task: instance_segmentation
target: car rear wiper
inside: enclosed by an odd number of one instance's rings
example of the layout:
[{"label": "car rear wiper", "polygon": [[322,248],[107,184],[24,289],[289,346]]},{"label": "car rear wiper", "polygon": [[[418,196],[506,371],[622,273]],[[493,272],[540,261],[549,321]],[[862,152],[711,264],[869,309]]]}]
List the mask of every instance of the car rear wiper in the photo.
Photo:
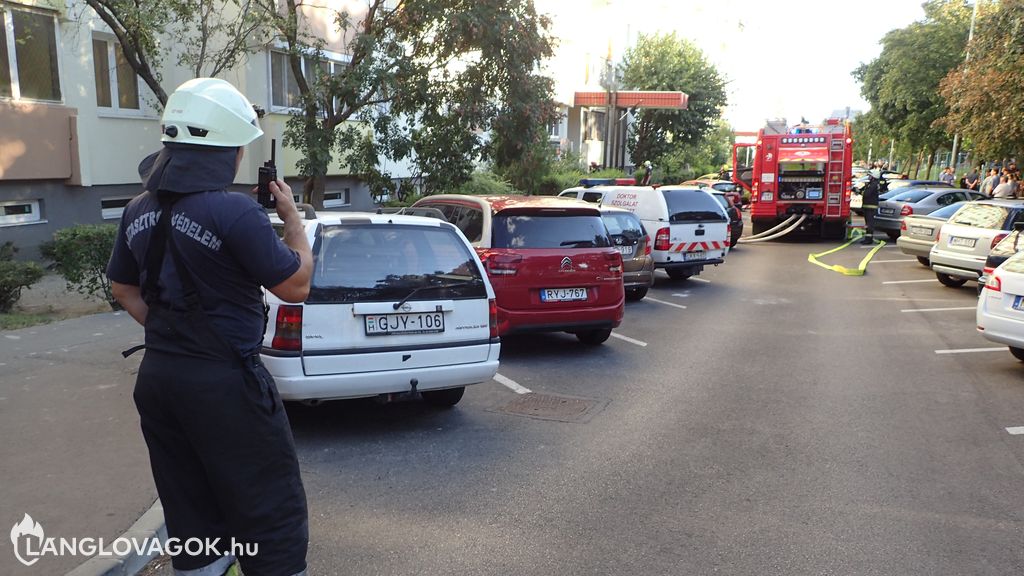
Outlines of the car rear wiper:
[{"label": "car rear wiper", "polygon": [[586,247],[593,247],[594,245],[593,240],[582,240],[564,241],[560,243],[560,246],[565,246],[584,247],[578,245],[586,245]]},{"label": "car rear wiper", "polygon": [[397,310],[416,294],[422,291],[433,289],[443,289],[460,287],[476,283],[480,281],[479,279],[475,279],[471,280],[444,284],[421,286],[414,289],[402,299],[393,305],[393,309]]}]

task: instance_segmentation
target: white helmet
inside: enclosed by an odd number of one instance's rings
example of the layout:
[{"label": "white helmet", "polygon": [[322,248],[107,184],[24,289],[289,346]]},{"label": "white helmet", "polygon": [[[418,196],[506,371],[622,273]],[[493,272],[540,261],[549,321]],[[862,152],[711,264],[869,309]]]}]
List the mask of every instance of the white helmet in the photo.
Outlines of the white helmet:
[{"label": "white helmet", "polygon": [[227,81],[215,78],[197,78],[181,84],[168,99],[162,118],[162,142],[169,142],[221,147],[242,147],[264,134],[258,125],[256,111],[246,97]]}]

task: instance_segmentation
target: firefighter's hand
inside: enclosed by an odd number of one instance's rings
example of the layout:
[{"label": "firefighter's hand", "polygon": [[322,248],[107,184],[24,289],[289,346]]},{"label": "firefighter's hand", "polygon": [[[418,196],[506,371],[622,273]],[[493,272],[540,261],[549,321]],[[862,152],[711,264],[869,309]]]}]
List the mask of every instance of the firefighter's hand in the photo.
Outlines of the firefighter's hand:
[{"label": "firefighter's hand", "polygon": [[299,218],[298,210],[295,204],[290,186],[280,179],[278,179],[269,183],[269,190],[275,198],[276,204],[276,212],[283,222]]}]

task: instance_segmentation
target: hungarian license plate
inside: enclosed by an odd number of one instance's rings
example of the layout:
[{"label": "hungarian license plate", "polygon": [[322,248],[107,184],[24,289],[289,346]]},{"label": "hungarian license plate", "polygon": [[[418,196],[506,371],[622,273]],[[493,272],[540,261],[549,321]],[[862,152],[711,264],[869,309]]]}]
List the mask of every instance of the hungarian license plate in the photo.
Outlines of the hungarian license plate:
[{"label": "hungarian license plate", "polygon": [[895,214],[895,209],[889,208],[879,208],[878,213],[884,215],[890,215]]},{"label": "hungarian license plate", "polygon": [[382,335],[439,333],[444,332],[444,312],[430,312],[425,313],[365,315],[365,332],[367,336]]},{"label": "hungarian license plate", "polygon": [[948,243],[949,246],[955,246],[973,248],[976,243],[976,239],[972,238],[967,238],[961,237],[951,236]]},{"label": "hungarian license plate", "polygon": [[930,236],[934,233],[934,229],[929,227],[916,226],[912,226],[910,230],[912,234],[920,235],[925,236]]},{"label": "hungarian license plate", "polygon": [[1019,295],[1015,297],[1015,300],[1011,308],[1020,311],[1024,311],[1024,296]]},{"label": "hungarian license plate", "polygon": [[634,250],[634,246],[616,246],[616,249],[624,256],[632,256]]},{"label": "hungarian license plate", "polygon": [[555,289],[542,289],[540,292],[540,298],[542,302],[579,301],[587,300],[587,288],[557,288]]},{"label": "hungarian license plate", "polygon": [[688,252],[684,253],[684,261],[702,260],[706,259],[706,251],[696,251],[694,252]]}]

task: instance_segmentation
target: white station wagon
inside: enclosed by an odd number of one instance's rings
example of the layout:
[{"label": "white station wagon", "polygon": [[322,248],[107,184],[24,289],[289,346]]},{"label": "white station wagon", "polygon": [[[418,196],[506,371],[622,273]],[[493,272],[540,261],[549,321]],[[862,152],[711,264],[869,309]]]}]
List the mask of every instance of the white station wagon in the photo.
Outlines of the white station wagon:
[{"label": "white station wagon", "polygon": [[282,399],[315,403],[324,400],[420,393],[427,403],[451,407],[462,398],[465,386],[491,380],[498,369],[500,344],[497,333],[494,291],[470,244],[456,227],[438,219],[405,215],[344,212],[323,214],[305,221],[305,230],[313,250],[314,267],[309,298],[302,304],[287,304],[265,291],[269,323],[263,340],[262,360],[276,380]]}]

